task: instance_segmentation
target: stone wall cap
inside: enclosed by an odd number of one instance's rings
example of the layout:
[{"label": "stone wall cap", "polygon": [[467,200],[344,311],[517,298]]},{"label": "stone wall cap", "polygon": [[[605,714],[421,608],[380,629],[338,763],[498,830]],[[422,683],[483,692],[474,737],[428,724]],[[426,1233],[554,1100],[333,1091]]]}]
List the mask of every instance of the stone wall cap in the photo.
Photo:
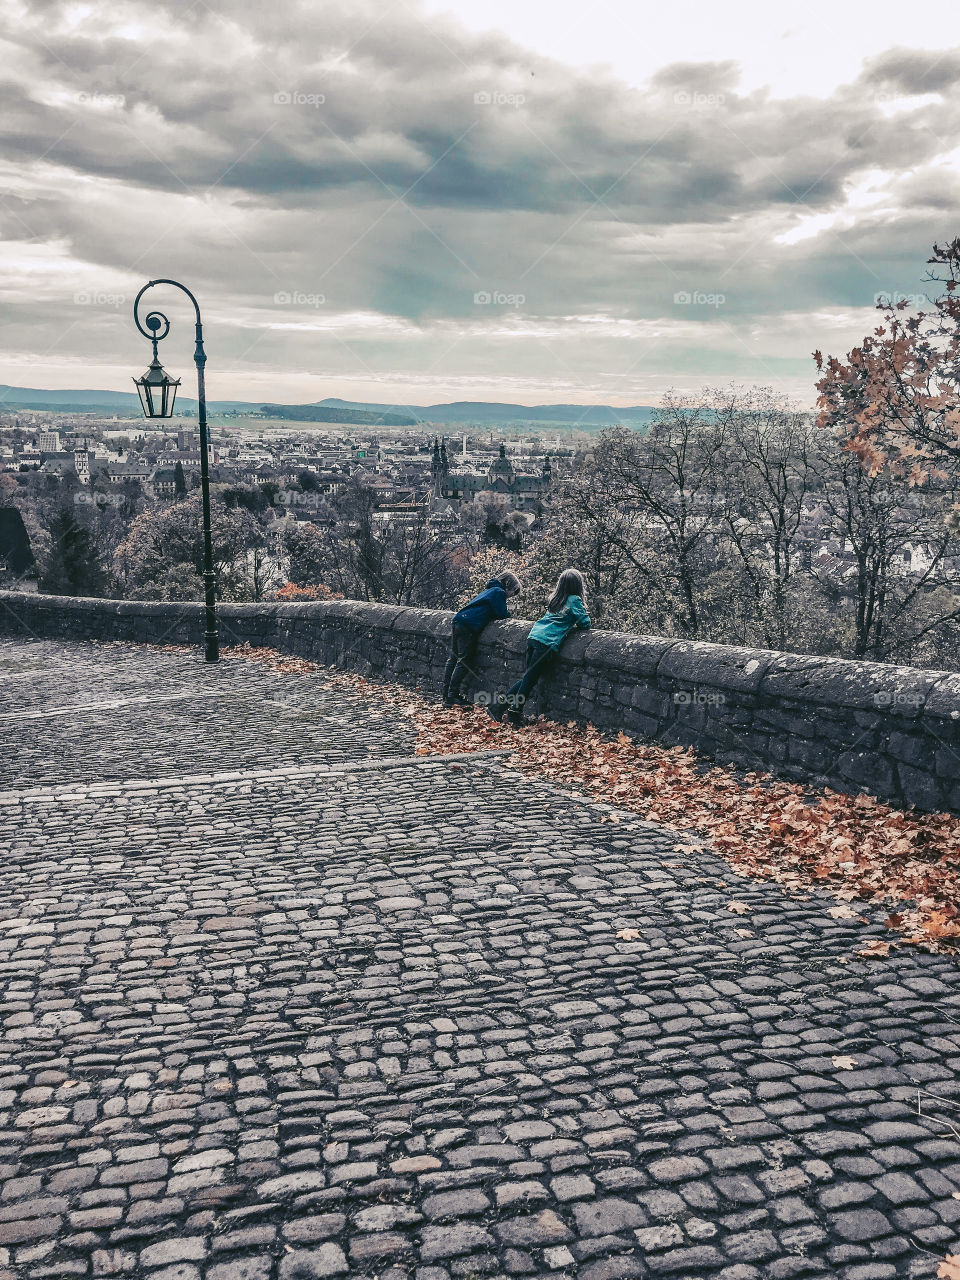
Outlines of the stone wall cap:
[{"label": "stone wall cap", "polygon": [[664,656],[677,642],[674,638],[643,635],[633,635],[592,628],[586,633],[586,646],[583,659],[587,664],[609,668],[628,675],[653,675],[657,670]]},{"label": "stone wall cap", "polygon": [[117,605],[116,600],[99,597],[78,597],[53,595],[30,592],[18,592],[4,590],[0,592],[0,602],[8,602],[11,609],[32,607],[52,611],[74,610],[81,611],[91,611],[102,610],[106,606]]},{"label": "stone wall cap", "polygon": [[[953,722],[960,726],[960,673],[943,673],[928,694],[924,708],[924,716],[936,716]],[[957,772],[960,776],[960,754],[957,755]]]},{"label": "stone wall cap", "polygon": [[280,602],[266,601],[259,602],[240,602],[218,603],[217,612],[225,617],[245,618],[262,616],[266,618],[273,619],[282,606]]},{"label": "stone wall cap", "polygon": [[121,600],[108,602],[114,607],[110,610],[120,617],[159,617],[173,621],[183,617],[193,618],[202,615],[204,604],[195,602],[157,601],[135,601]]},{"label": "stone wall cap", "polygon": [[946,673],[874,662],[810,655],[776,654],[762,682],[762,693],[769,696],[870,711],[888,712],[907,717],[918,717],[924,710],[930,691]]},{"label": "stone wall cap", "polygon": [[438,635],[449,636],[451,632],[452,613],[446,611],[428,610],[410,606],[398,608],[392,629],[397,632],[413,632],[433,637]]},{"label": "stone wall cap", "polygon": [[758,689],[770,665],[779,656],[775,651],[719,645],[707,642],[676,639],[664,655],[657,669],[658,676],[672,678],[686,683],[751,693]]}]

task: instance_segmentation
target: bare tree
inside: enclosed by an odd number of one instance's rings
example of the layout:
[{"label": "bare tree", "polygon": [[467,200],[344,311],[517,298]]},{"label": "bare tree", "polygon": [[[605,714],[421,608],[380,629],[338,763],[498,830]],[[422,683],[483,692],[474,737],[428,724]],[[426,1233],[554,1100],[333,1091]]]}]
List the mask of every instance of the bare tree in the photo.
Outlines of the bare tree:
[{"label": "bare tree", "polygon": [[[854,657],[907,661],[923,644],[926,637],[960,623],[960,598],[955,581],[951,590],[945,570],[949,560],[960,552],[960,539],[946,518],[957,495],[952,485],[931,483],[921,489],[910,486],[909,480],[890,468],[874,471],[846,447],[846,437],[839,437],[835,449],[825,454],[822,497],[841,553],[850,556],[851,573],[842,576],[843,590],[853,605],[849,650]],[[824,570],[814,570],[823,578]]]},{"label": "bare tree", "polygon": [[707,400],[723,433],[724,448],[722,515],[727,539],[741,565],[748,598],[744,611],[749,617],[756,642],[773,649],[787,648],[796,630],[796,586],[806,572],[804,527],[811,499],[822,483],[822,437],[809,416],[770,388],[734,388],[712,392]]},{"label": "bare tree", "polygon": [[287,534],[286,545],[291,562],[291,581],[301,586],[324,584],[349,598],[390,603],[445,607],[466,581],[468,557],[442,539],[425,504],[418,504],[404,511],[379,511],[375,492],[357,475],[334,500],[337,516],[335,524],[321,528],[306,524]]},{"label": "bare tree", "polygon": [[571,491],[584,518],[600,530],[631,571],[638,592],[645,597],[652,620],[669,633],[693,637],[709,633],[718,574],[718,540],[726,502],[723,478],[725,424],[698,401],[670,394],[644,434],[618,429],[604,433],[585,469],[583,481]]}]

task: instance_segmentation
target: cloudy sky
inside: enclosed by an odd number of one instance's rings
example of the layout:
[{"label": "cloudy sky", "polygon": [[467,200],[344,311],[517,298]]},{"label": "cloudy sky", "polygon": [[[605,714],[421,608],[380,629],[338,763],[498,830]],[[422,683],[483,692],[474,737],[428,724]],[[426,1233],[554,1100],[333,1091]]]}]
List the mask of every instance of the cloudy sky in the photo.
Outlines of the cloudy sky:
[{"label": "cloudy sky", "polygon": [[[927,0],[919,7],[889,0],[808,0],[789,11],[757,0],[590,0],[277,0],[60,2],[0,0],[3,119],[0,158],[0,382],[24,386],[128,389],[149,351],[129,316],[134,294],[152,276],[174,276],[191,286],[204,308],[211,396],[301,402],[332,396],[413,405],[453,399],[654,403],[668,386],[687,390],[731,380],[775,384],[809,404],[813,397],[812,349],[841,353],[873,326],[878,293],[922,294],[930,244],[960,235],[960,9],[955,0]],[[186,306],[162,291],[174,326],[162,358],[173,372],[190,375],[191,334]]]}]

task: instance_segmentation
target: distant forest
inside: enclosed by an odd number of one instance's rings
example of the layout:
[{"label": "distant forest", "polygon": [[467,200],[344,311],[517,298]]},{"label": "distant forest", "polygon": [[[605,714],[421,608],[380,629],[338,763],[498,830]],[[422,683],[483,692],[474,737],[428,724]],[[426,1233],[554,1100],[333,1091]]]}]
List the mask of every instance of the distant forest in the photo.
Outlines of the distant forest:
[{"label": "distant forest", "polygon": [[381,413],[365,410],[344,409],[320,405],[300,405],[264,404],[259,407],[260,411],[268,417],[291,421],[327,422],[357,425],[380,425],[388,427],[401,427],[418,425],[413,418],[387,413]]}]

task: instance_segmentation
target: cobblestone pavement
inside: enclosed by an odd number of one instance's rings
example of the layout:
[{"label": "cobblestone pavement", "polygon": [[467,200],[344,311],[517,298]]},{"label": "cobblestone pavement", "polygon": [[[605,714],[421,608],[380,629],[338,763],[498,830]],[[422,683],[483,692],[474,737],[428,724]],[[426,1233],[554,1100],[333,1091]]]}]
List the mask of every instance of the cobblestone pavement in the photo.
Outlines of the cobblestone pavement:
[{"label": "cobblestone pavement", "polygon": [[[7,850],[0,885],[0,975],[4,984],[0,1103],[0,1280],[91,1276],[186,1280],[296,1280],[348,1276],[388,1280],[539,1276],[877,1280],[935,1275],[940,1257],[960,1249],[960,986],[956,961],[903,950],[880,962],[850,958],[882,925],[830,918],[824,896],[801,902],[774,885],[741,879],[709,854],[678,851],[676,835],[634,819],[601,824],[597,808],[511,772],[499,758],[410,760],[410,732],[375,710],[323,692],[319,675],[275,676],[255,666],[226,662],[213,672],[190,656],[130,648],[0,644],[1,837]],[[300,711],[259,723],[257,705],[269,697]],[[188,693],[155,706],[130,699]],[[749,905],[743,917],[726,909],[731,896]],[[101,711],[59,712],[99,700]]]},{"label": "cobblestone pavement", "polygon": [[183,653],[121,645],[62,645],[40,640],[29,645],[0,640],[0,787],[55,785],[62,781],[100,781],[347,760],[412,753],[413,733],[404,725],[388,720],[363,704],[324,690],[315,677],[276,676],[259,664],[235,660],[210,668]]}]

